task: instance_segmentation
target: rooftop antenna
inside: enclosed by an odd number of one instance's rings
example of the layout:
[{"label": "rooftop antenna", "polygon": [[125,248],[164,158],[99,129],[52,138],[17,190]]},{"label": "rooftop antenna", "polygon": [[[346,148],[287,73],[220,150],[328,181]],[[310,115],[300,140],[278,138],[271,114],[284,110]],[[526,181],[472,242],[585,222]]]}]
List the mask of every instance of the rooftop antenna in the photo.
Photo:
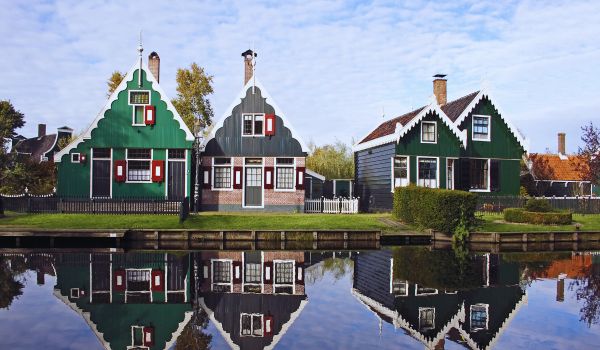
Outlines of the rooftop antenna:
[{"label": "rooftop antenna", "polygon": [[139,44],[138,48],[139,56],[139,65],[138,84],[140,88],[142,85],[142,54],[143,50],[142,41],[142,32],[140,29],[139,40]]}]

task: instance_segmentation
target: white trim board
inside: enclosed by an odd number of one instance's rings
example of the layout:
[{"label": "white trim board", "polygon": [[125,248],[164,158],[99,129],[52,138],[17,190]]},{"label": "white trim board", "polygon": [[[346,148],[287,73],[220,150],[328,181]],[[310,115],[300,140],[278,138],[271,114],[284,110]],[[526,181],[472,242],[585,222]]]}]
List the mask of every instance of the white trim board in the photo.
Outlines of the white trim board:
[{"label": "white trim board", "polygon": [[[283,120],[283,126],[290,130],[292,137],[296,139],[300,144],[303,152],[309,152],[309,149],[306,144],[295,130],[290,122],[271,96],[257,78],[253,76],[248,81],[233,101],[231,105],[227,108],[222,116],[211,128],[208,135],[201,145],[205,148],[208,142],[214,138],[217,130],[223,127],[225,120],[233,114],[233,109],[240,104],[242,99],[246,96],[246,92],[253,87],[257,87],[261,92],[262,97],[265,98],[265,102],[269,104],[274,108],[276,116],[277,116]],[[251,114],[249,111],[244,114]]]},{"label": "white trim board", "polygon": [[306,168],[305,169],[305,175],[308,175],[318,179],[322,181],[324,181],[326,180],[325,176],[322,175],[310,169]]},{"label": "white trim board", "polygon": [[[104,118],[105,113],[110,109],[112,104],[118,97],[119,93],[127,89],[127,83],[133,80],[134,72],[140,69],[140,63],[137,57],[135,62],[114,92],[109,97],[104,106],[96,116],[87,129],[68,145],[60,151],[55,154],[54,159],[56,163],[61,162],[61,159],[64,154],[68,154],[72,149],[77,147],[83,141],[91,139],[91,132],[96,129],[100,120]],[[165,102],[168,110],[172,113],[175,120],[179,122],[180,128],[186,133],[186,141],[193,141],[196,139],[172,104],[169,98],[160,86],[153,75],[149,70],[146,63],[144,61],[141,66],[142,70],[146,72],[146,78],[152,85],[152,89],[160,94],[161,100]]]}]

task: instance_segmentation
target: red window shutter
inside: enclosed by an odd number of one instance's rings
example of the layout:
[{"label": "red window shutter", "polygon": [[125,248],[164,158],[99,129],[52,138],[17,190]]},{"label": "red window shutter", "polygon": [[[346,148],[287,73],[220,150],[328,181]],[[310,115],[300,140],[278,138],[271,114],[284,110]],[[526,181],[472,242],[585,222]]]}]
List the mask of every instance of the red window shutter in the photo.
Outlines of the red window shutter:
[{"label": "red window shutter", "polygon": [[264,170],[264,189],[273,189],[274,187],[274,167],[265,167]]},{"label": "red window shutter", "polygon": [[236,189],[242,189],[243,187],[243,180],[244,182],[243,175],[243,167],[239,166],[235,166],[237,167],[234,167],[233,180],[232,178],[233,184],[233,188]]},{"label": "red window shutter", "polygon": [[151,290],[154,291],[164,291],[164,275],[162,270],[152,270],[151,275]]},{"label": "red window shutter", "polygon": [[126,279],[126,274],[125,270],[115,270],[113,274],[113,290],[118,292],[122,292],[125,291],[126,286],[126,282],[125,277]]},{"label": "red window shutter", "polygon": [[163,182],[164,180],[164,161],[162,160],[153,160],[152,163],[152,181],[155,182]]},{"label": "red window shutter", "polygon": [[242,283],[242,265],[241,261],[233,261],[233,283],[240,284],[238,283]]},{"label": "red window shutter", "polygon": [[155,125],[156,117],[156,111],[155,106],[147,105],[149,106],[145,106],[145,124],[148,125]]},{"label": "red window shutter", "polygon": [[295,272],[296,274],[296,284],[300,285],[304,285],[304,270],[303,266],[297,265],[295,266],[296,270]]},{"label": "red window shutter", "polygon": [[126,179],[126,166],[127,164],[125,160],[115,160],[114,163],[114,173],[115,181],[118,182],[124,182]]},{"label": "red window shutter", "polygon": [[263,319],[264,325],[263,324],[264,335],[267,336],[273,336],[273,327],[274,329],[273,320],[273,316],[269,315],[265,315]]},{"label": "red window shutter", "polygon": [[271,262],[265,262],[264,265],[264,282],[268,284],[272,284],[273,278],[273,272],[274,274],[273,267],[273,263]]},{"label": "red window shutter", "polygon": [[303,167],[297,167],[296,170],[296,189],[299,190],[303,190],[304,188],[304,184],[305,178],[304,180],[305,172],[305,168]]},{"label": "red window shutter", "polygon": [[266,114],[265,117],[265,135],[267,136],[271,136],[275,135],[275,123],[276,119],[274,114]]},{"label": "red window shutter", "polygon": [[211,177],[212,175],[210,166],[206,166],[202,168],[202,177],[203,181],[202,186],[203,189],[211,189]]},{"label": "red window shutter", "polygon": [[143,330],[144,337],[143,341],[143,345],[149,347],[155,346],[154,345],[154,328],[152,327],[144,327]]}]

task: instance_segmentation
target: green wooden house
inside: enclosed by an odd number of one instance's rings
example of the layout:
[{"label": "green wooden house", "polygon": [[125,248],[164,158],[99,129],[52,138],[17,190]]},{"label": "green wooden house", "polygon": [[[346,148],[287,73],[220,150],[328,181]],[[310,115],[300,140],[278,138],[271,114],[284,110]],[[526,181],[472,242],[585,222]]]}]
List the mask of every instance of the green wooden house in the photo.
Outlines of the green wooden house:
[{"label": "green wooden house", "polygon": [[149,57],[151,70],[142,59],[140,46],[140,55],[121,83],[110,96],[100,112],[85,131],[66,147],[55,155],[54,160],[58,167],[57,195],[63,197],[110,198],[144,197],[181,199],[190,195],[191,152],[194,137],[158,83],[160,59],[154,51]]},{"label": "green wooden house", "polygon": [[379,124],[356,144],[354,148],[356,170],[355,175],[356,186],[355,195],[361,198],[361,209],[367,211],[391,209],[394,188],[411,184],[427,187],[462,190],[493,195],[518,195],[520,187],[520,162],[527,149],[527,142],[518,130],[501,112],[489,93],[484,90],[474,92],[450,102],[446,102],[446,78],[442,75],[436,75],[434,82],[434,97],[428,105]]}]

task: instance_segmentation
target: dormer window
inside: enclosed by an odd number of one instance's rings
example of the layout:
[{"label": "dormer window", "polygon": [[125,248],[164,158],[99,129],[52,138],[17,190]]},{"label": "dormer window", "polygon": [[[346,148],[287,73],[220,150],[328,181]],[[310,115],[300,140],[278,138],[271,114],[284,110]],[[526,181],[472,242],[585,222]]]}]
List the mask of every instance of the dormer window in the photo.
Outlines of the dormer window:
[{"label": "dormer window", "polygon": [[264,136],[264,118],[265,118],[264,114],[244,114],[243,119],[242,132],[243,136]]},{"label": "dormer window", "polygon": [[472,122],[472,139],[475,141],[490,141],[490,124],[491,120],[490,116],[482,115],[474,115]]},{"label": "dormer window", "polygon": [[129,91],[129,103],[133,108],[132,125],[137,126],[146,126],[145,117],[145,107],[150,105],[150,91]]},{"label": "dormer window", "polygon": [[437,143],[437,123],[435,122],[427,121],[423,121],[421,124],[421,142],[424,143]]}]

